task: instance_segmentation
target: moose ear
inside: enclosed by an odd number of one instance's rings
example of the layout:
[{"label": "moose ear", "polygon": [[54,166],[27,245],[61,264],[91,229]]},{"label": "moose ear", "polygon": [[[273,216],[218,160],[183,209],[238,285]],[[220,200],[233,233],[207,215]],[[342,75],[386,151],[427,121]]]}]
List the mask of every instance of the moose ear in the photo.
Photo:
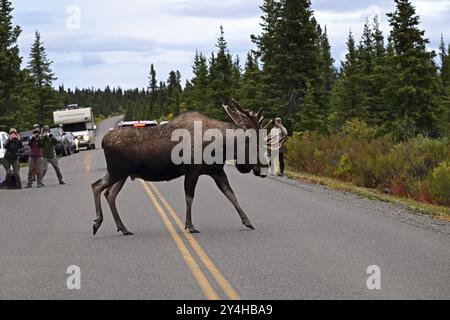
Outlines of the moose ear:
[{"label": "moose ear", "polygon": [[231,110],[231,108],[227,105],[223,105],[223,107],[225,111],[229,117],[236,125],[240,127],[243,125],[243,121],[241,116],[238,112]]}]

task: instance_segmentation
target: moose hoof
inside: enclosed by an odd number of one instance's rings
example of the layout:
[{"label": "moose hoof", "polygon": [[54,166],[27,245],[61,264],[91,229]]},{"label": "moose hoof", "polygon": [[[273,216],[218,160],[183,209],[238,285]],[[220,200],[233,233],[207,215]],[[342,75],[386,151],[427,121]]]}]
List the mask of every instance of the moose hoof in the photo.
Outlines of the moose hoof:
[{"label": "moose hoof", "polygon": [[101,225],[102,224],[97,223],[93,225],[93,235],[95,236],[97,233]]},{"label": "moose hoof", "polygon": [[244,224],[248,229],[255,230],[254,226],[250,223],[245,223],[247,224]]},{"label": "moose hoof", "polygon": [[123,232],[121,233],[125,236],[131,236],[135,234],[131,232],[126,229],[123,230],[118,230],[118,232]]},{"label": "moose hoof", "polygon": [[185,230],[189,231],[191,234],[198,234],[201,232],[197,230],[193,227],[190,227],[186,226]]}]

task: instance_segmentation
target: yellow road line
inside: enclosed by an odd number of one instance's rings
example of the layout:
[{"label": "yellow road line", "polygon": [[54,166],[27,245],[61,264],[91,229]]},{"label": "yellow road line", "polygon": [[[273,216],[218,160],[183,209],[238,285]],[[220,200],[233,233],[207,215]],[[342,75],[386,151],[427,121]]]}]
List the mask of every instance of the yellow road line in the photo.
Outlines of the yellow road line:
[{"label": "yellow road line", "polygon": [[177,246],[179,251],[186,263],[189,267],[193,275],[200,286],[207,299],[212,300],[220,300],[220,298],[213,288],[209,281],[204,274],[191,254],[182,239],[177,232],[175,228],[152,192],[146,183],[140,180],[149,197],[162,219],[166,227],[171,235]]},{"label": "yellow road line", "polygon": [[[188,241],[200,259],[208,270],[225,293],[229,299],[234,300],[240,300],[240,297],[230,284],[221,273],[198,242],[191,233],[187,232],[183,232]],[[153,183],[149,183],[155,193],[159,198],[173,218],[180,229],[184,231],[185,227],[180,217],[170,205]]]},{"label": "yellow road line", "polygon": [[92,160],[93,160],[91,155],[89,154],[85,156],[83,162],[85,166],[85,171],[86,173],[90,173],[91,172],[92,164]]}]

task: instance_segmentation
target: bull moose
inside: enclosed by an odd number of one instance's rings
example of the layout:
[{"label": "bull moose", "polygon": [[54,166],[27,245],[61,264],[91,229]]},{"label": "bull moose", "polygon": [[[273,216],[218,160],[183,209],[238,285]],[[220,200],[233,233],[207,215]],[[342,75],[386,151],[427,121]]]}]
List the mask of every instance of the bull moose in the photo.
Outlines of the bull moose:
[{"label": "bull moose", "polygon": [[[182,114],[171,122],[158,127],[151,127],[139,129],[131,128],[116,129],[110,132],[104,137],[102,145],[106,159],[107,167],[106,175],[92,184],[97,218],[92,230],[95,236],[103,222],[103,215],[101,205],[101,195],[106,189],[105,196],[112,212],[118,231],[126,235],[134,235],[125,226],[121,220],[116,205],[116,198],[128,178],[154,182],[169,181],[185,176],[186,216],[186,230],[192,233],[199,233],[193,225],[191,212],[196,186],[200,175],[207,175],[213,178],[218,187],[235,207],[242,221],[243,225],[250,229],[255,230],[252,224],[240,206],[227,178],[224,168],[224,162],[220,164],[184,164],[177,165],[172,161],[171,156],[173,149],[178,143],[172,139],[173,132],[178,129],[184,129],[192,133],[195,122],[202,122],[202,130],[217,129],[223,132],[230,129],[246,132],[251,129],[255,132],[259,132],[269,126],[271,121],[263,126],[264,114],[262,110],[256,113],[243,109],[237,102],[233,101],[233,107],[222,106],[233,123],[224,122],[209,118],[197,112],[189,112]],[[253,172],[257,176],[264,178],[269,167],[268,162],[258,157],[257,163],[237,163],[236,167],[239,172],[246,174]],[[223,157],[224,161],[236,159],[235,154],[233,159],[228,159],[224,151]],[[249,149],[247,145],[245,149],[247,153]],[[245,143],[248,144],[248,139],[244,139]],[[270,146],[270,140],[265,146]],[[236,138],[234,144],[238,143]]]}]

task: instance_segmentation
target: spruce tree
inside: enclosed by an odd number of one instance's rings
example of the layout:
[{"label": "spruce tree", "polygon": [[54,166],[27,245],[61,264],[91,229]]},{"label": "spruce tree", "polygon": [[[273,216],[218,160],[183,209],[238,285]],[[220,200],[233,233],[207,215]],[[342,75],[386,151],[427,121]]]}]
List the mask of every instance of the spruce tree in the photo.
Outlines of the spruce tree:
[{"label": "spruce tree", "polygon": [[364,25],[364,28],[361,41],[358,49],[359,61],[361,70],[365,75],[369,75],[373,72],[374,66],[374,43],[373,34],[368,20],[367,19]]},{"label": "spruce tree", "polygon": [[359,117],[372,126],[378,126],[385,120],[384,107],[384,103],[381,97],[381,93],[384,81],[385,81],[383,72],[380,68],[383,64],[384,50],[384,37],[379,28],[378,18],[375,16],[372,27],[367,19],[365,23],[361,40],[358,50],[358,69],[361,77],[360,88],[364,97],[364,104],[360,108],[365,112]]},{"label": "spruce tree", "polygon": [[52,122],[52,113],[58,106],[58,102],[56,94],[52,86],[53,81],[57,79],[51,69],[51,65],[53,62],[48,59],[45,49],[41,40],[40,34],[36,31],[35,36],[35,40],[31,48],[28,66],[28,70],[32,80],[33,80],[36,87],[38,98],[36,102],[37,118],[38,122],[49,124]]},{"label": "spruce tree", "polygon": [[203,113],[205,112],[208,104],[208,79],[209,75],[207,62],[207,58],[203,54],[196,52],[194,61],[193,70],[194,78],[190,81],[192,88],[187,87],[185,91],[188,95],[187,101],[189,109]]},{"label": "spruce tree", "polygon": [[334,115],[337,127],[343,125],[347,120],[355,118],[366,119],[366,97],[363,90],[363,77],[360,66],[358,56],[359,56],[354,37],[352,32],[350,30],[347,42],[347,52],[345,61],[342,64],[338,80],[333,89],[332,106],[335,115]]},{"label": "spruce tree", "polygon": [[13,25],[12,18],[13,7],[9,0],[0,0],[0,105],[2,109],[0,116],[0,123],[5,126],[1,130],[7,130],[7,126],[13,126],[16,118],[17,112],[20,112],[20,95],[21,97],[20,87],[24,80],[24,74],[20,68],[22,60],[19,54],[19,48],[17,42],[21,32],[21,27]]},{"label": "spruce tree", "polygon": [[47,86],[52,86],[53,81],[57,79],[51,69],[51,65],[53,62],[48,59],[46,51],[41,40],[40,32],[35,31],[35,40],[31,48],[29,61],[28,65],[28,69],[32,78],[35,82],[37,86],[41,88]]},{"label": "spruce tree", "polygon": [[320,52],[320,73],[322,84],[323,90],[326,92],[330,92],[336,79],[336,70],[334,66],[334,60],[331,54],[331,48],[328,37],[327,30],[326,26],[324,32],[320,36],[319,40]]},{"label": "spruce tree", "polygon": [[441,36],[440,51],[439,55],[440,57],[440,63],[441,95],[440,101],[441,107],[443,111],[442,115],[439,119],[438,123],[440,134],[446,136],[450,136],[450,44],[447,49],[444,40],[443,35]]},{"label": "spruce tree", "polygon": [[168,109],[170,113],[174,116],[176,116],[180,114],[181,101],[182,89],[180,81],[181,81],[181,76],[179,71],[171,71],[167,83],[167,97]]},{"label": "spruce tree", "polygon": [[302,108],[295,116],[295,121],[293,125],[293,129],[297,132],[316,131],[322,132],[324,129],[324,121],[322,113],[320,111],[320,106],[316,102],[314,90],[310,82],[307,82],[307,88],[304,100],[302,104]]},{"label": "spruce tree", "polygon": [[262,84],[264,93],[262,106],[267,110],[270,116],[287,116],[288,127],[292,121],[291,117],[300,109],[305,97],[308,80],[316,93],[316,100],[320,100],[320,88],[323,84],[320,74],[321,62],[318,27],[313,15],[310,0],[288,0],[272,1],[266,0],[261,8],[264,11],[261,36],[253,36],[252,39],[258,47],[257,54],[261,59],[263,66]]},{"label": "spruce tree", "polygon": [[154,117],[155,117],[155,112],[158,95],[158,84],[156,76],[156,72],[153,64],[151,64],[150,74],[149,79],[149,85],[148,89],[149,93],[149,111],[146,118],[150,119]]},{"label": "spruce tree", "polygon": [[168,92],[166,83],[162,80],[159,85],[159,92],[158,96],[159,108],[159,113],[161,117],[167,116],[170,112],[168,106]]},{"label": "spruce tree", "polygon": [[281,5],[280,1],[272,0],[264,0],[263,5],[259,7],[263,13],[261,26],[262,28],[262,32],[259,36],[253,35],[251,37],[252,41],[256,44],[257,48],[255,52],[255,57],[261,61],[263,68],[261,75],[260,84],[262,88],[262,92],[261,107],[263,107],[268,115],[273,117],[283,114],[280,112],[282,109],[282,102],[281,97],[284,93],[276,83],[280,80],[275,78],[276,70],[278,66],[275,61],[275,57],[279,49],[279,45],[277,42],[279,31],[279,25],[281,18]]},{"label": "spruce tree", "polygon": [[[315,88],[314,93],[316,101],[315,101],[319,106],[318,110],[322,119],[325,119],[329,116],[330,110],[331,92],[336,80],[336,70],[334,66],[335,61],[332,57],[331,52],[331,48],[328,37],[327,30],[327,26],[322,33],[321,27],[317,24],[318,34],[319,35],[318,42],[318,46],[320,51],[319,70],[320,84]],[[325,128],[325,123],[321,126]]]},{"label": "spruce tree", "polygon": [[306,92],[306,85],[309,80],[315,89],[320,85],[318,70],[320,62],[320,52],[317,45],[318,41],[318,35],[316,31],[316,24],[314,19],[310,0],[281,0],[281,19],[278,23],[276,30],[275,41],[278,48],[274,58],[275,67],[274,74],[275,79],[280,79],[276,82],[283,93],[284,111],[288,114],[294,113],[298,110]]},{"label": "spruce tree", "polygon": [[439,48],[440,66],[441,64],[440,71],[441,81],[444,88],[448,88],[450,85],[450,44],[447,49],[445,42],[444,41],[443,33],[441,36],[441,40]]},{"label": "spruce tree", "polygon": [[224,36],[224,31],[222,25],[220,28],[220,35],[217,44],[218,51],[216,55],[213,54],[210,63],[209,92],[209,105],[206,114],[212,117],[222,119],[226,119],[222,111],[222,104],[231,104],[232,93],[233,93],[232,89],[233,65],[231,56],[228,50],[228,46]]},{"label": "spruce tree", "polygon": [[244,72],[242,76],[242,85],[238,96],[241,102],[241,104],[250,109],[255,110],[261,107],[262,97],[262,92],[261,71],[259,67],[257,59],[251,51],[247,55],[247,59],[245,64],[245,68]]},{"label": "spruce tree", "polygon": [[391,75],[388,79],[384,91],[384,99],[391,112],[391,118],[396,120],[390,123],[392,130],[397,131],[397,137],[404,139],[420,133],[427,135],[436,135],[436,124],[440,110],[438,102],[439,85],[437,68],[434,62],[435,53],[427,51],[428,39],[424,37],[425,32],[419,28],[420,20],[410,0],[395,0],[396,6],[395,12],[388,14],[390,24],[392,28],[390,38],[394,55],[388,56],[387,67]]},{"label": "spruce tree", "polygon": [[379,17],[375,16],[373,21],[372,28],[372,35],[374,51],[376,60],[378,60],[384,58],[386,51],[385,45],[384,36],[381,30],[380,29]]},{"label": "spruce tree", "polygon": [[385,65],[387,52],[385,46],[384,36],[380,28],[378,16],[376,16],[373,21],[372,28],[373,50],[373,73],[368,75],[369,83],[370,83],[368,95],[368,119],[365,121],[370,125],[379,127],[383,125],[389,117],[389,111],[383,98],[383,89],[389,76],[388,71]]},{"label": "spruce tree", "polygon": [[[230,93],[232,98],[237,99],[241,88],[242,83],[242,73],[240,61],[239,56],[236,56],[236,57],[232,64],[231,83],[231,91]],[[232,59],[231,56],[230,59]]]}]

